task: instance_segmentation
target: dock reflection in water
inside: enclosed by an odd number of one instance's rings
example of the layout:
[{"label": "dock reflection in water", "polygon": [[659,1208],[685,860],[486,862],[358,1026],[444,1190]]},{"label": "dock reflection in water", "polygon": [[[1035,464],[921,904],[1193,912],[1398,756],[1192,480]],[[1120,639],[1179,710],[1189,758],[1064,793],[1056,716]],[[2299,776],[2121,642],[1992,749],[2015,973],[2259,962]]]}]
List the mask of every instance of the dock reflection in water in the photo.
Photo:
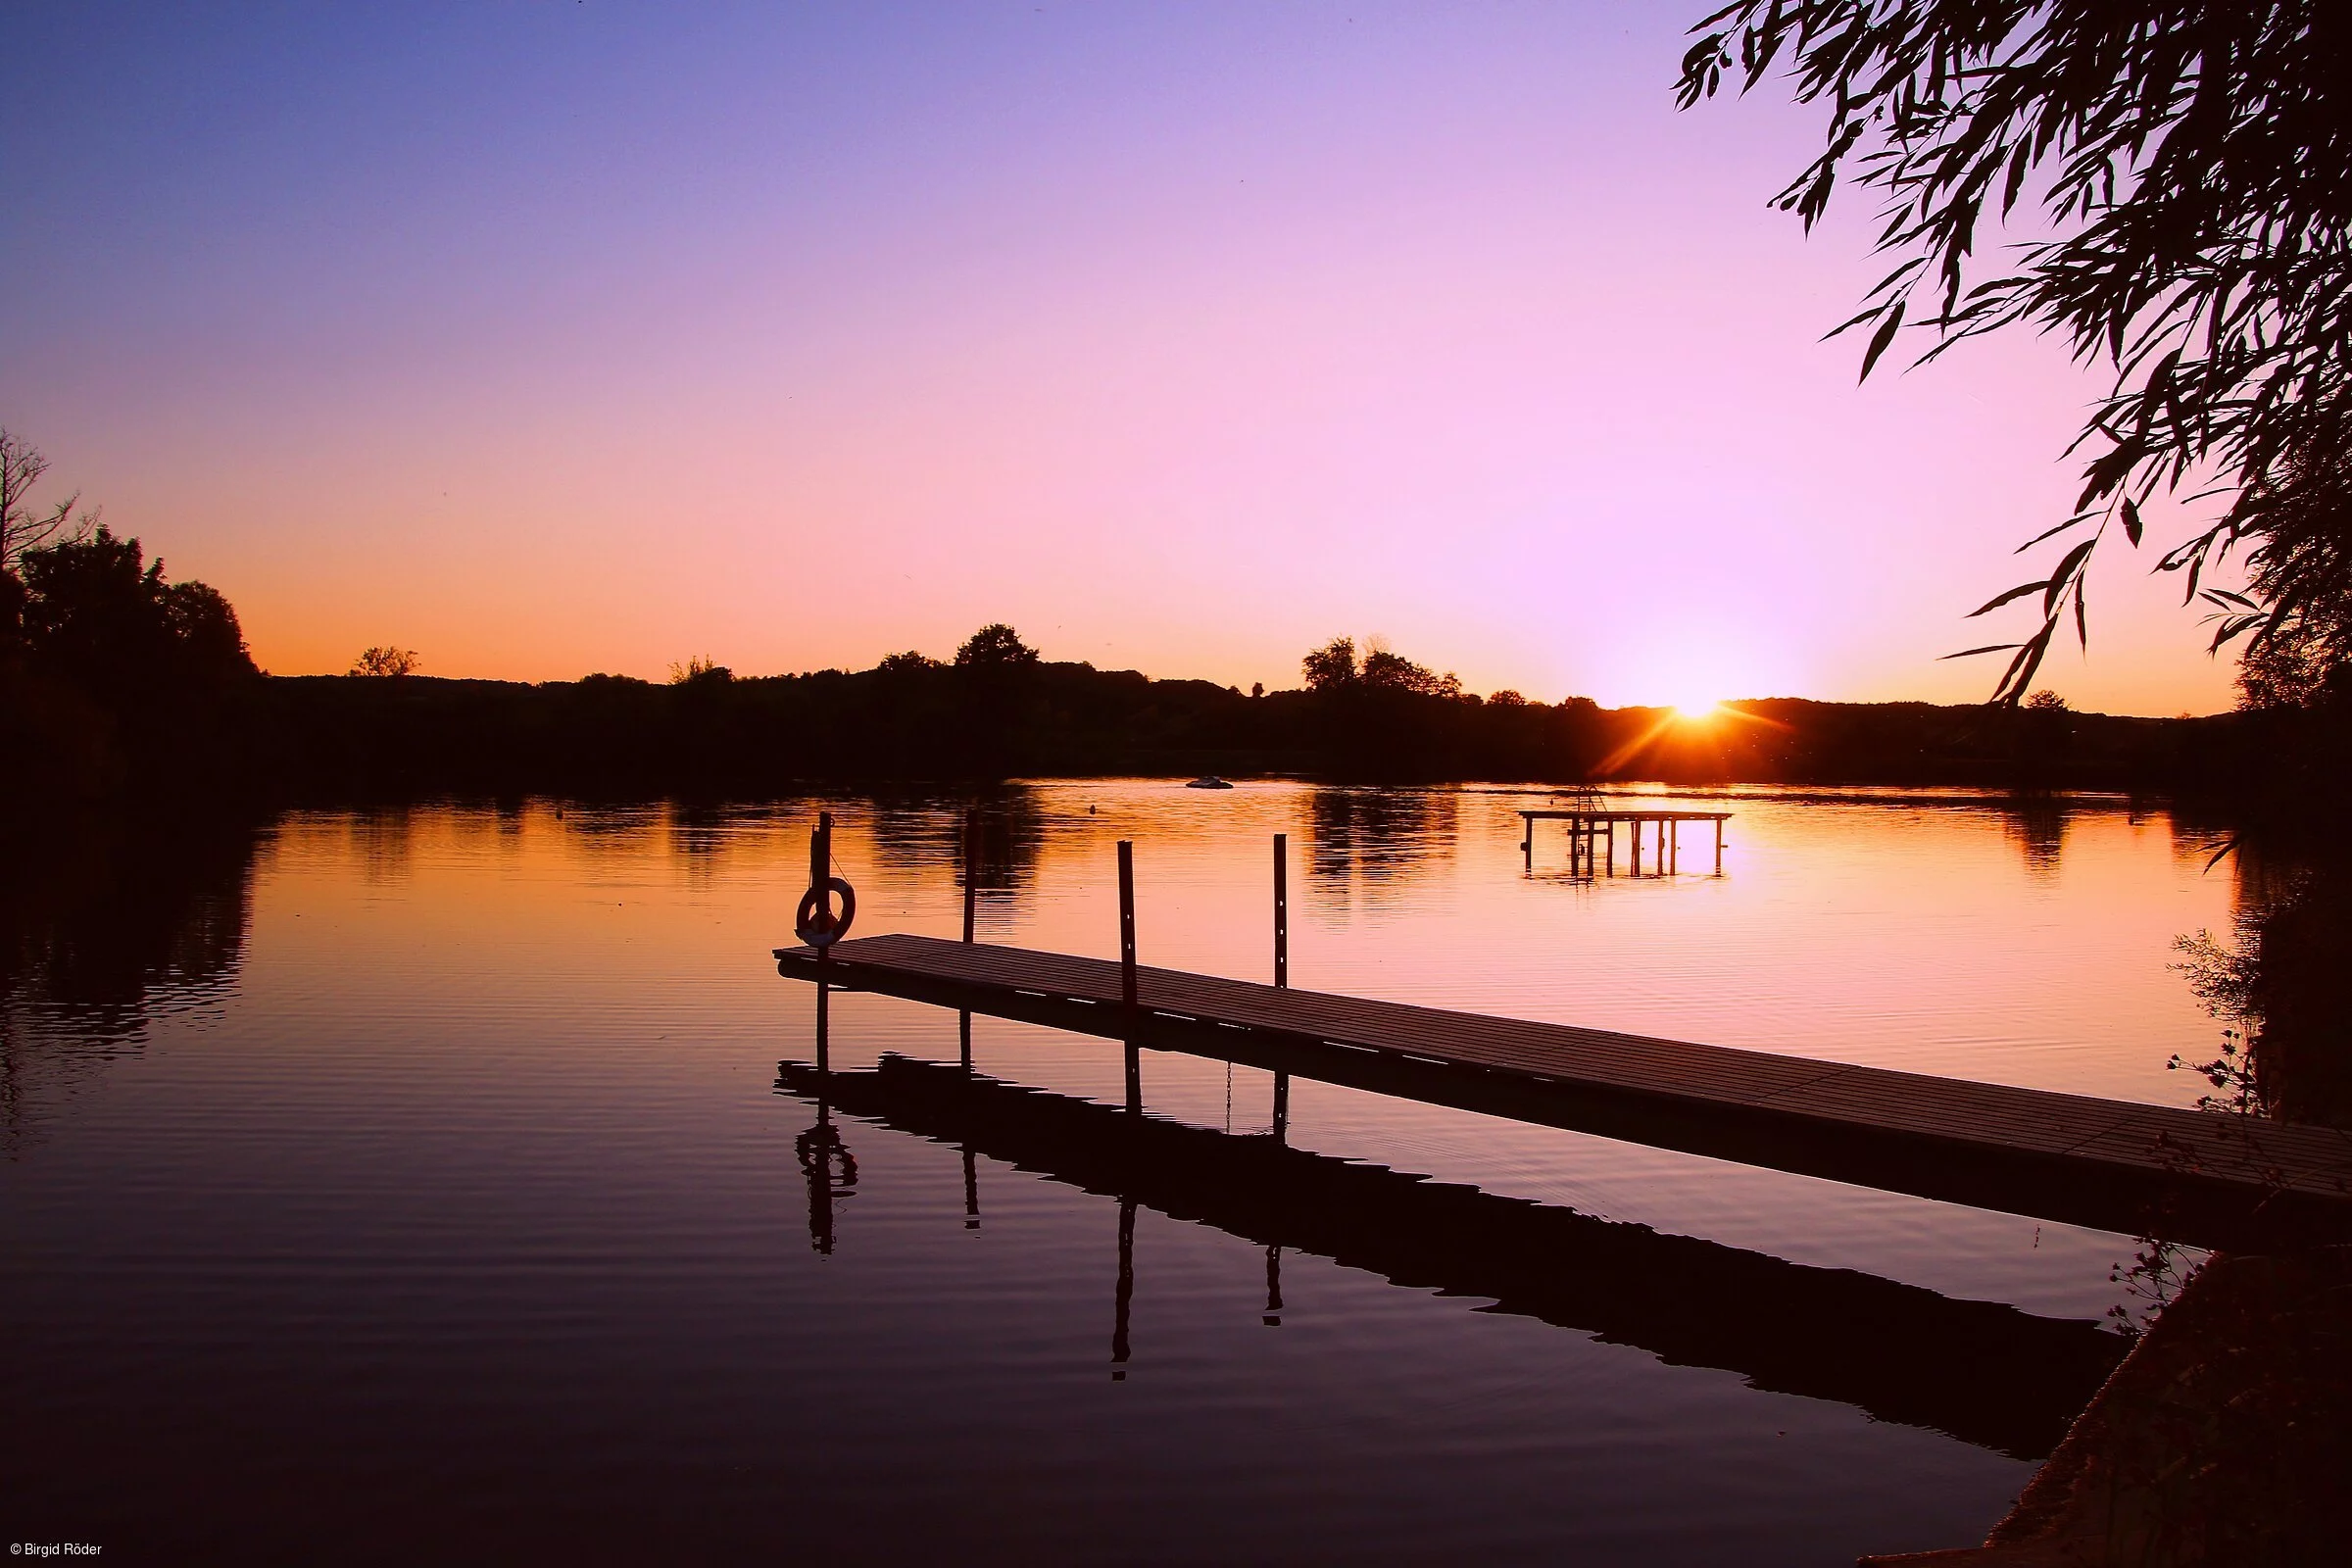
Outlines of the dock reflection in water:
[{"label": "dock reflection in water", "polygon": [[[802,1063],[779,1063],[779,1091],[1117,1200],[1120,1213],[1113,1364],[1129,1362],[1134,1215],[1137,1203],[1268,1248],[1268,1320],[1281,1311],[1278,1264],[1283,1249],[1319,1255],[1411,1288],[1491,1299],[1487,1310],[1522,1315],[1648,1350],[1663,1362],[1739,1371],[1753,1388],[1847,1403],[1877,1419],[1929,1428],[2018,1458],[2044,1457],[2122,1355],[2125,1341],[2091,1321],[2041,1318],[1999,1303],[1959,1299],[1852,1270],[1809,1267],[1746,1250],[1288,1148],[1267,1136],[1228,1136],[892,1054],[868,1071],[822,1071]],[[832,1250],[830,1177],[803,1160],[810,1182],[811,1241]]]}]

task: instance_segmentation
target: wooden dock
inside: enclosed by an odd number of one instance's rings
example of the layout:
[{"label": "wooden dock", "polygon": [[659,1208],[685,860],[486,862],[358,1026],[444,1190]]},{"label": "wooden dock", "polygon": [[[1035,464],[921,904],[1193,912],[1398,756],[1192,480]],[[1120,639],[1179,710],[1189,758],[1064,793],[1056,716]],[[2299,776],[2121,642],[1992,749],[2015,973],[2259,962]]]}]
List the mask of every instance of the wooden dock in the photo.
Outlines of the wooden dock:
[{"label": "wooden dock", "polygon": [[2153,1235],[2207,1248],[2248,1249],[2352,1237],[2352,1136],[2343,1132],[1303,991],[1058,954],[908,935],[886,935],[774,952],[782,975],[1128,1042],[1130,1108],[1140,1109],[1137,1048],[1179,1051],[1448,1106],[1889,1191],[2132,1235]]},{"label": "wooden dock", "polygon": [[1532,868],[1536,821],[1559,819],[1568,823],[1571,873],[1585,875],[1615,875],[1616,827],[1626,825],[1631,875],[1642,876],[1644,834],[1655,834],[1652,875],[1671,876],[1679,873],[1679,835],[1683,822],[1710,822],[1714,828],[1714,873],[1721,874],[1725,844],[1723,824],[1735,813],[1661,809],[1617,809],[1589,806],[1558,809],[1522,809],[1517,812],[1524,820],[1523,853]]}]

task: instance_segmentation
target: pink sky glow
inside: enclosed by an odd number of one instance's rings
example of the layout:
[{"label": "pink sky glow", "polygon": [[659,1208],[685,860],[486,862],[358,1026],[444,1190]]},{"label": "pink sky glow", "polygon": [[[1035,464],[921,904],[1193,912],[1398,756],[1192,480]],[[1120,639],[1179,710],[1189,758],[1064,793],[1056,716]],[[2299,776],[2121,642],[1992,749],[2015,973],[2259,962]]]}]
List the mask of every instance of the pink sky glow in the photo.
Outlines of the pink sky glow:
[{"label": "pink sky glow", "polygon": [[[1819,342],[1878,274],[1862,202],[1810,237],[1765,202],[1816,150],[1821,121],[1774,92],[1678,115],[1669,96],[1692,5],[971,6],[171,10],[144,24],[69,7],[35,16],[33,57],[59,63],[0,114],[15,228],[0,273],[12,310],[0,413],[123,531],[230,595],[266,668],[338,672],[368,643],[418,648],[427,673],[547,679],[606,670],[653,676],[697,654],[748,674],[865,664],[905,647],[944,657],[979,622],[1007,619],[1049,657],[1237,684],[1296,685],[1299,654],[1334,635],[1374,636],[1483,690],[1640,704],[1765,695],[1978,700],[1998,668],[1936,658],[2022,624],[1964,612],[2034,570],[2011,548],[2065,514],[2078,481],[2061,453],[2100,384],[2045,342],[1998,341],[1857,387],[1859,342]],[[2090,657],[2062,652],[2045,678],[2079,707],[2158,714],[2228,707],[2231,664],[2207,658],[2198,617],[2122,545],[2093,576]]]}]

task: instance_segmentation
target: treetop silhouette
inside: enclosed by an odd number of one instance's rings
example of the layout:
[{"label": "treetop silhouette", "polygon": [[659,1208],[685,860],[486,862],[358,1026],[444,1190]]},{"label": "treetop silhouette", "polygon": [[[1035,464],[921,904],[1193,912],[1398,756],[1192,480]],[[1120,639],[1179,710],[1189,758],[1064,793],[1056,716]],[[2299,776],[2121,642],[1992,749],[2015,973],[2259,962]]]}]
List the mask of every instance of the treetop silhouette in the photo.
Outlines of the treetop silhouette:
[{"label": "treetop silhouette", "polygon": [[[1864,377],[1907,326],[1930,334],[1922,364],[1966,339],[2017,324],[2064,337],[2079,362],[2107,365],[2115,379],[2070,449],[2088,453],[2076,512],[2031,541],[2065,541],[2051,570],[1993,598],[1975,614],[2034,597],[2042,619],[2028,637],[1954,654],[2010,653],[1995,699],[2020,702],[2067,617],[2087,646],[2085,576],[2096,548],[2113,530],[2139,544],[2143,507],[2158,493],[2229,498],[2220,514],[2159,559],[2216,619],[2215,649],[2245,635],[2255,651],[2294,644],[2338,668],[2352,659],[2352,116],[2342,98],[2352,72],[2352,7],[2327,0],[1735,0],[1696,24],[1676,96],[1684,108],[1716,94],[1729,74],[1747,92],[1784,65],[1799,101],[1831,106],[1827,149],[1774,200],[1811,225],[1825,213],[1840,172],[1882,196],[1880,249],[1900,260],[1837,332],[1869,326]],[[1988,263],[1981,246],[1988,220],[2006,220],[2024,204],[2052,231]],[[2202,586],[2203,574],[2237,551],[2247,565],[2249,593]]]}]

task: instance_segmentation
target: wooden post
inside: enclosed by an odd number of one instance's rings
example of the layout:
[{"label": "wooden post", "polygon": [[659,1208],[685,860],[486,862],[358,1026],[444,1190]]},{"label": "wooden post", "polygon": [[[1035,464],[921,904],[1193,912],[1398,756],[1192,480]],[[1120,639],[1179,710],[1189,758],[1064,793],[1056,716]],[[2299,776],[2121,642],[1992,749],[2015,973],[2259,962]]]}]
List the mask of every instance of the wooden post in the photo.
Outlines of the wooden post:
[{"label": "wooden post", "polygon": [[[812,830],[810,844],[810,886],[817,893],[816,920],[823,921],[830,909],[830,895],[826,888],[831,862],[830,847],[831,821],[829,812],[820,810],[816,827]],[[820,1074],[829,1071],[829,988],[822,977],[827,959],[827,946],[818,946],[816,955],[819,976],[816,987],[816,1064]]]},{"label": "wooden post", "polygon": [[[976,907],[976,863],[979,815],[977,808],[967,809],[964,825],[962,864],[962,941],[967,945],[975,942]],[[961,1068],[968,1073],[972,1070],[972,1015],[967,1008],[959,1011],[959,1060]]]},{"label": "wooden post", "polygon": [[1283,1307],[1281,1289],[1281,1260],[1282,1249],[1279,1243],[1267,1246],[1266,1260],[1267,1303],[1260,1322],[1266,1327],[1280,1327]]},{"label": "wooden post", "polygon": [[[809,887],[816,893],[815,920],[823,923],[829,916],[831,901],[826,885],[830,875],[831,858],[830,846],[831,822],[830,812],[819,810],[817,826],[811,830],[809,857]],[[821,970],[827,959],[827,946],[819,945],[816,951],[817,962]]]},{"label": "wooden post", "polygon": [[1669,862],[1670,874],[1679,874],[1679,817],[1669,824],[1671,833]]},{"label": "wooden post", "polygon": [[1714,822],[1715,836],[1715,874],[1720,875],[1722,871],[1722,862],[1724,844],[1724,833],[1723,820],[1719,815]]},{"label": "wooden post", "polygon": [[[829,987],[821,975],[820,967],[820,977],[816,984],[815,1006],[815,1062],[820,1075],[829,1072]],[[820,950],[819,957],[821,965],[822,955]]]},{"label": "wooden post", "polygon": [[976,864],[979,813],[976,808],[967,811],[964,825],[962,885],[962,941],[967,944],[974,943],[976,916]]},{"label": "wooden post", "polygon": [[1133,842],[1121,840],[1117,845],[1119,881],[1122,1000],[1128,1013],[1128,1033],[1124,1040],[1126,1107],[1130,1113],[1141,1114],[1140,1048],[1135,1032],[1138,1022],[1135,1016],[1139,996],[1135,932]]},{"label": "wooden post", "polygon": [[1121,840],[1116,845],[1119,888],[1120,953],[1122,971],[1122,1001],[1127,1007],[1134,1008],[1138,1000],[1136,937],[1135,930],[1135,898],[1132,842]]},{"label": "wooden post", "polygon": [[[1287,834],[1276,834],[1274,838],[1274,983],[1277,988],[1287,988]],[[1287,1072],[1278,1070],[1275,1075],[1273,1114],[1276,1140],[1282,1142],[1286,1127],[1290,1077]]]},{"label": "wooden post", "polygon": [[1631,874],[1638,878],[1642,873],[1642,822],[1638,815],[1629,819],[1629,847],[1631,855]]},{"label": "wooden post", "polygon": [[1527,867],[1532,870],[1532,854],[1535,817],[1531,813],[1522,811],[1524,831],[1522,848]]},{"label": "wooden post", "polygon": [[1614,816],[1606,821],[1607,840],[1606,849],[1606,870],[1608,875],[1614,877]]},{"label": "wooden post", "polygon": [[975,1152],[969,1144],[962,1147],[962,1161],[964,1185],[965,1210],[964,1227],[968,1230],[980,1229],[980,1214]]},{"label": "wooden post", "polygon": [[1287,987],[1287,834],[1275,834],[1273,841],[1274,984],[1278,988]]}]

